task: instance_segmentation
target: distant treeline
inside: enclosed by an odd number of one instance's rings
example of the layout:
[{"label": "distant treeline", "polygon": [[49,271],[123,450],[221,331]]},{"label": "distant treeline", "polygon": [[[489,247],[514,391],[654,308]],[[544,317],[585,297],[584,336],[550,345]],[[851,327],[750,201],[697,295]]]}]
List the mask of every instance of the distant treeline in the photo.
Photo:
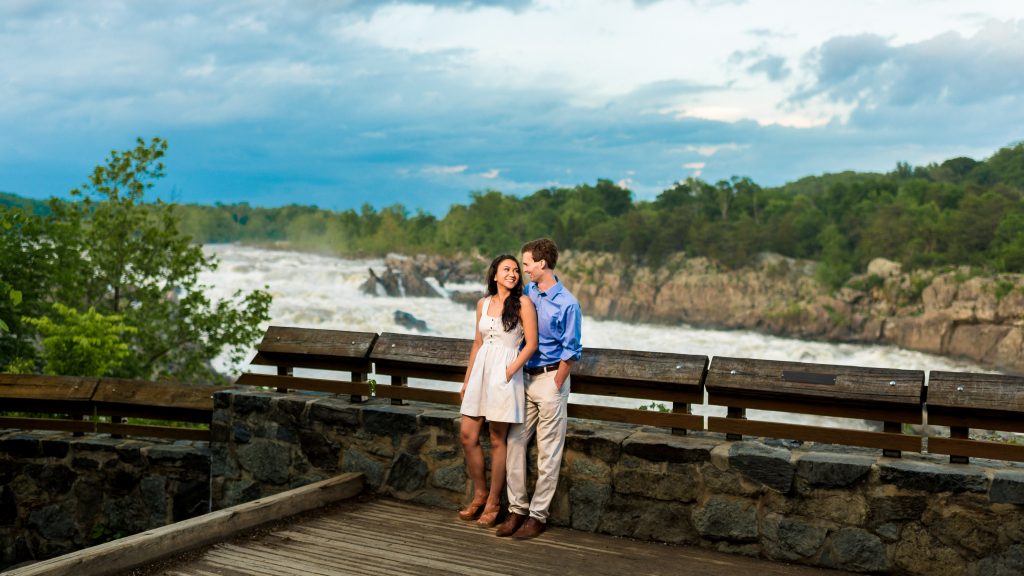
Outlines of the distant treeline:
[{"label": "distant treeline", "polygon": [[657,266],[674,252],[710,257],[729,267],[743,266],[758,252],[769,251],[792,257],[819,260],[821,279],[836,286],[878,256],[896,260],[910,268],[968,265],[993,271],[1024,272],[1024,143],[1017,143],[982,161],[961,157],[918,168],[901,162],[887,174],[846,172],[804,178],[780,187],[763,187],[744,177],[711,183],[693,178],[667,189],[651,201],[634,201],[631,192],[607,180],[569,188],[542,189],[522,198],[495,191],[474,192],[468,205],[454,204],[443,218],[397,205],[377,210],[366,204],[361,209],[336,212],[295,205],[277,208],[257,208],[246,204],[178,207],[182,230],[201,243],[286,241],[293,247],[347,255],[381,255],[390,251],[449,253],[477,250],[485,255],[517,250],[524,240],[551,235],[562,248],[616,252],[633,261]]}]

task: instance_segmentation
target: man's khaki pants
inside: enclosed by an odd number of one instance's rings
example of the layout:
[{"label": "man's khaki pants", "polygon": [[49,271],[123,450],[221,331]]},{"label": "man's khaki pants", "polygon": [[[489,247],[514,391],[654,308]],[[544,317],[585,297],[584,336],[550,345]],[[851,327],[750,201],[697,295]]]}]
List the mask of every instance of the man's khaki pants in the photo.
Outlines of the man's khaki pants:
[{"label": "man's khaki pants", "polygon": [[[511,425],[507,440],[507,490],[510,512],[531,516],[543,522],[547,521],[549,508],[556,490],[565,440],[567,423],[567,406],[570,390],[571,377],[566,379],[560,388],[556,388],[554,381],[555,370],[534,376],[525,375],[526,406],[524,423]],[[538,476],[532,500],[528,498],[526,483],[528,442],[536,430],[538,450]]]}]

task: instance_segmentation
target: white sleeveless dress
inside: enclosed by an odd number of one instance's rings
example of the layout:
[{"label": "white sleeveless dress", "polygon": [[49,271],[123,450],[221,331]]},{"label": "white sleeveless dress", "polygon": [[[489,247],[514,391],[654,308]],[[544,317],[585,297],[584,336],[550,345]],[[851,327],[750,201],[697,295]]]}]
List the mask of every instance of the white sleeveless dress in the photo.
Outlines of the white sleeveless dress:
[{"label": "white sleeveless dress", "polygon": [[507,368],[518,356],[524,336],[521,322],[510,332],[505,332],[501,317],[492,317],[487,314],[491,297],[484,301],[478,328],[483,342],[475,357],[461,405],[461,414],[474,417],[484,416],[488,421],[518,423],[524,422],[525,403],[524,382],[522,369],[518,370],[508,382],[505,378]]}]

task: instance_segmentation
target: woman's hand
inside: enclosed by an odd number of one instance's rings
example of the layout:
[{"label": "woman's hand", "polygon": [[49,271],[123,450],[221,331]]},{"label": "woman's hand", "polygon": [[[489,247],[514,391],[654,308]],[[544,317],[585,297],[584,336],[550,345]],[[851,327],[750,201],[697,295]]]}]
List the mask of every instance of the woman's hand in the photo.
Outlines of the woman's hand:
[{"label": "woman's hand", "polygon": [[465,384],[461,387],[459,392],[460,402],[464,401],[464,397],[466,389],[466,384],[464,383]]},{"label": "woman's hand", "polygon": [[506,383],[510,383],[514,376],[517,371],[518,370],[513,370],[511,366],[506,367]]}]

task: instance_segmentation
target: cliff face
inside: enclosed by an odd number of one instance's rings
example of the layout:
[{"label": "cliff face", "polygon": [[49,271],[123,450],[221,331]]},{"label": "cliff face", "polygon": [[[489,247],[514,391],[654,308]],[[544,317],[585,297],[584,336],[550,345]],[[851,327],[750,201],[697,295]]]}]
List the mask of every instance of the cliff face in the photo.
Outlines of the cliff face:
[{"label": "cliff face", "polygon": [[597,318],[656,323],[685,323],[697,326],[754,330],[778,335],[821,340],[887,344],[924,352],[970,359],[993,369],[1016,374],[1024,373],[1024,275],[1010,274],[993,277],[970,277],[966,269],[947,272],[903,272],[898,264],[880,259],[872,262],[866,274],[856,278],[838,292],[830,293],[814,279],[815,263],[765,254],[751,267],[738,270],[723,270],[706,259],[677,255],[657,270],[623,263],[616,255],[566,252],[559,265],[558,275],[580,300],[586,314]]}]

